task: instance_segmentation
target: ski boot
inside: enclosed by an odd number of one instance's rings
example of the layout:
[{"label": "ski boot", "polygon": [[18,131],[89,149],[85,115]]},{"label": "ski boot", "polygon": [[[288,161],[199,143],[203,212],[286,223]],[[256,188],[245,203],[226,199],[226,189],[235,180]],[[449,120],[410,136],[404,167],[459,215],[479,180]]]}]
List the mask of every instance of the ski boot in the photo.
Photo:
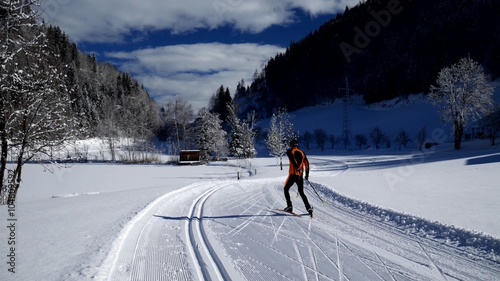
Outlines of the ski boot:
[{"label": "ski boot", "polygon": [[307,209],[308,212],[311,218],[313,217],[313,209],[314,211],[313,207],[311,207]]}]

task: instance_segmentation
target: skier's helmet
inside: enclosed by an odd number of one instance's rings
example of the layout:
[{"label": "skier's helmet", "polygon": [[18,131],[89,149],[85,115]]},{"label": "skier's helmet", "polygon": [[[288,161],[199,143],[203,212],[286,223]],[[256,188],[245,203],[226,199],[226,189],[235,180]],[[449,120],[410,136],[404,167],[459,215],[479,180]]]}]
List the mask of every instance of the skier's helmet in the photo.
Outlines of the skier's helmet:
[{"label": "skier's helmet", "polygon": [[292,139],[290,142],[290,146],[294,147],[297,146],[298,146],[298,141],[296,139]]}]

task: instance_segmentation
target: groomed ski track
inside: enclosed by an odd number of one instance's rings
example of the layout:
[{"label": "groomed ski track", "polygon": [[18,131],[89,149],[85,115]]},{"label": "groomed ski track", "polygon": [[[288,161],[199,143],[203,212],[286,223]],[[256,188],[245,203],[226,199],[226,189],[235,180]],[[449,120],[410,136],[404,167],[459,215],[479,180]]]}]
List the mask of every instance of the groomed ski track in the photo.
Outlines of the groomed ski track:
[{"label": "groomed ski track", "polygon": [[[428,239],[409,234],[395,227],[375,221],[349,208],[330,204],[324,204],[310,191],[308,197],[315,210],[315,217],[311,220],[308,216],[296,217],[269,212],[268,208],[283,208],[283,183],[278,179],[261,179],[257,180],[225,180],[196,183],[166,194],[154,201],[128,224],[116,240],[96,279],[103,280],[309,280],[498,280],[500,269],[497,265],[466,254],[459,249]],[[300,197],[296,199],[294,186],[291,191],[295,212],[305,213]]]}]

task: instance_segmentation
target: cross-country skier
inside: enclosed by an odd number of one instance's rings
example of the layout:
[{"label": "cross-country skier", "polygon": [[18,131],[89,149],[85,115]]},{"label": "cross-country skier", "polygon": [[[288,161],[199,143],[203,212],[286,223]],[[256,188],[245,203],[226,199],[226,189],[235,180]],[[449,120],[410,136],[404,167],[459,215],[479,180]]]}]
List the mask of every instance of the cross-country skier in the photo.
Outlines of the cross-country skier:
[{"label": "cross-country skier", "polygon": [[298,144],[297,140],[293,139],[290,142],[290,147],[286,153],[289,159],[290,164],[289,167],[289,174],[286,180],[284,187],[284,192],[286,200],[287,206],[283,211],[289,212],[293,212],[293,208],[289,192],[290,189],[293,184],[296,183],[298,187],[298,191],[304,203],[306,209],[312,217],[313,208],[310,205],[306,196],[304,192],[304,181],[303,176],[305,171],[305,179],[308,180],[309,174],[309,163],[306,154],[298,148]]}]

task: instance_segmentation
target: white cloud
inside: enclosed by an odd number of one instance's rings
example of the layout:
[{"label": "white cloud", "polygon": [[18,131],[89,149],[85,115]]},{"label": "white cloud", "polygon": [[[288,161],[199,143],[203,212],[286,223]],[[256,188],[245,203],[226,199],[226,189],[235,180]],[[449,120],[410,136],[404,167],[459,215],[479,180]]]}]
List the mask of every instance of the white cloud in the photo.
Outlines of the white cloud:
[{"label": "white cloud", "polygon": [[237,84],[243,78],[247,84],[252,83],[252,75],[256,70],[260,71],[264,63],[285,49],[276,46],[251,44],[236,44],[204,43],[206,44],[177,45],[145,49],[128,52],[120,52],[106,53],[107,57],[121,60],[121,69],[133,73],[135,78],[145,85],[151,95],[161,105],[173,100],[177,97],[181,97],[191,103],[196,110],[207,105],[209,99],[222,84],[229,89],[233,95]]},{"label": "white cloud", "polygon": [[295,21],[295,10],[300,9],[313,16],[320,14],[333,14],[344,9],[346,5],[353,6],[360,0],[224,0],[140,0],[42,0],[43,17],[46,22],[59,26],[76,42],[97,42],[102,43],[121,42],[125,36],[133,31],[145,32],[153,30],[169,30],[173,33],[182,33],[202,29],[214,29],[228,24],[238,31],[257,33],[273,25],[285,25]]},{"label": "white cloud", "polygon": [[[345,5],[352,6],[360,0],[133,0],[45,0],[41,2],[42,16],[47,23],[59,26],[76,43],[117,43],[116,48],[124,46],[126,36],[134,34],[134,40],[140,40],[157,31],[168,31],[174,34],[179,34],[201,30],[210,30],[228,26],[237,32],[258,33],[274,25],[288,25],[299,20],[296,10],[301,10],[312,17],[322,14],[334,14],[345,9]],[[148,89],[150,93],[160,104],[179,96],[192,103],[195,108],[206,106],[209,98],[221,84],[228,87],[233,94],[238,81],[243,79],[249,84],[255,70],[260,71],[263,64],[278,53],[285,51],[278,46],[251,44],[228,44],[213,43],[207,44],[179,45],[156,47],[128,52],[105,53],[107,58],[119,60],[118,65],[122,70],[131,72]]]}]

